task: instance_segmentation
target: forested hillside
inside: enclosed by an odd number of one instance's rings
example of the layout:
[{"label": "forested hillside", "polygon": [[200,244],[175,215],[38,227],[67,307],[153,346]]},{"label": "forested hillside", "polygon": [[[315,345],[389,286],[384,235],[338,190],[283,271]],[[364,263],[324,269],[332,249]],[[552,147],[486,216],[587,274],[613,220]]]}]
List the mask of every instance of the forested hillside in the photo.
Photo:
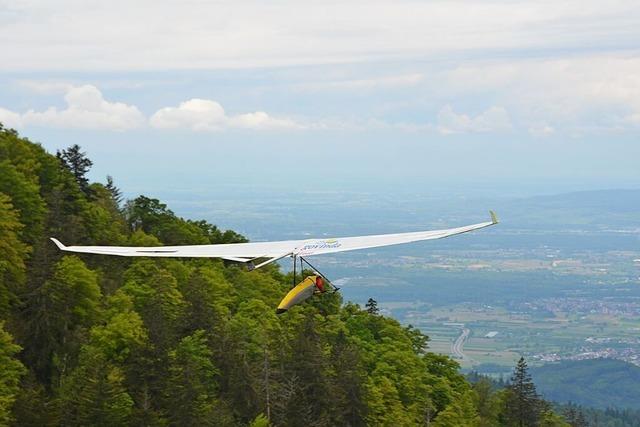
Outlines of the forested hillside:
[{"label": "forested hillside", "polygon": [[609,359],[590,359],[592,360],[566,361],[545,365],[531,371],[540,390],[546,397],[555,401],[564,403],[568,402],[596,408],[604,408],[614,407],[640,410],[640,367],[619,360]]},{"label": "forested hillside", "polygon": [[366,309],[342,302],[339,294],[327,294],[277,317],[274,309],[291,284],[291,279],[274,265],[250,273],[240,266],[214,260],[135,259],[101,256],[64,255],[47,239],[53,235],[68,244],[148,245],[244,242],[245,238],[231,231],[222,231],[207,222],[181,219],[159,201],[142,196],[126,202],[110,177],[104,184],[88,182],[86,175],[92,163],[76,145],[53,156],[37,145],[0,126],[0,425],[41,426],[119,425],[314,426],[379,426],[566,425],[527,387],[495,391],[483,384],[471,386],[459,372],[454,360],[427,352],[428,338],[417,330],[378,314],[374,304]]}]

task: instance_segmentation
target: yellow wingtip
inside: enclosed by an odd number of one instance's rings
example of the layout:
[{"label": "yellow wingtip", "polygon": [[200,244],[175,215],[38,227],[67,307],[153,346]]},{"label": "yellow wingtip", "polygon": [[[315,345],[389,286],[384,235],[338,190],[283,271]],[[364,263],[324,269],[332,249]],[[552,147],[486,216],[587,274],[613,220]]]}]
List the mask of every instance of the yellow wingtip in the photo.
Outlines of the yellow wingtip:
[{"label": "yellow wingtip", "polygon": [[490,210],[491,219],[493,224],[498,224],[499,222],[497,216],[494,211]]}]

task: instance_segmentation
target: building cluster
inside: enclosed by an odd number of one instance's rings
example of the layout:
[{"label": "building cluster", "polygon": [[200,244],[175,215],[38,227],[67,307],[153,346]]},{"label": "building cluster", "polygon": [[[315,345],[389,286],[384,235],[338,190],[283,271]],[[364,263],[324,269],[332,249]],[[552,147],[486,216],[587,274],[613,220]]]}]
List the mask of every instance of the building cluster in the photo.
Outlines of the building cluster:
[{"label": "building cluster", "polygon": [[608,348],[597,349],[583,348],[578,352],[574,354],[548,353],[541,353],[532,355],[531,359],[543,362],[556,362],[564,360],[586,360],[603,358],[608,359],[615,359],[624,361],[640,367],[640,349],[630,348],[617,349],[608,347]]},{"label": "building cluster", "polygon": [[521,311],[544,311],[556,313],[599,314],[607,315],[640,317],[640,300],[634,299],[627,301],[623,301],[604,298],[605,299],[599,299],[576,297],[568,297],[564,298],[545,298],[520,304]]}]

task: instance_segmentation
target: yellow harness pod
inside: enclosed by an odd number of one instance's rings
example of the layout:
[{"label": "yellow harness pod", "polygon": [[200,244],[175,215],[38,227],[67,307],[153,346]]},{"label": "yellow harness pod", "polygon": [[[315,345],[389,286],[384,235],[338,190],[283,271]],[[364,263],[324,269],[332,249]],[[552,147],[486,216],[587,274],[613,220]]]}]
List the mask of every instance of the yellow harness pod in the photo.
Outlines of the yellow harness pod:
[{"label": "yellow harness pod", "polygon": [[324,283],[322,277],[318,275],[311,276],[308,276],[301,282],[289,291],[287,295],[281,301],[276,311],[276,314],[281,314],[287,311],[290,307],[303,302],[312,296],[316,293],[324,292]]}]

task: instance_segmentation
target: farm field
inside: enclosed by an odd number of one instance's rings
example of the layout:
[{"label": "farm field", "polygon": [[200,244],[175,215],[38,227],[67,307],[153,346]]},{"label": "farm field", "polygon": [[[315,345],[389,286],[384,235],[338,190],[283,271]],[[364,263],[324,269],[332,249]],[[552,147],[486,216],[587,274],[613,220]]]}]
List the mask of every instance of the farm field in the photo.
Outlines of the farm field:
[{"label": "farm field", "polygon": [[[458,359],[464,369],[480,369],[487,368],[491,371],[504,369],[506,374],[520,355],[525,355],[535,365],[540,365],[544,362],[583,355],[625,353],[631,363],[637,358],[639,345],[640,317],[623,317],[613,314],[597,314],[585,315],[560,311],[544,317],[537,317],[529,313],[512,313],[505,308],[464,303],[460,304],[426,309],[426,305],[413,304],[418,308],[406,311],[401,321],[418,327],[431,338],[430,347],[432,351],[444,354],[452,354],[452,345],[466,327],[470,332],[463,346],[464,357]],[[382,304],[387,309],[404,307],[401,303]]]}]

